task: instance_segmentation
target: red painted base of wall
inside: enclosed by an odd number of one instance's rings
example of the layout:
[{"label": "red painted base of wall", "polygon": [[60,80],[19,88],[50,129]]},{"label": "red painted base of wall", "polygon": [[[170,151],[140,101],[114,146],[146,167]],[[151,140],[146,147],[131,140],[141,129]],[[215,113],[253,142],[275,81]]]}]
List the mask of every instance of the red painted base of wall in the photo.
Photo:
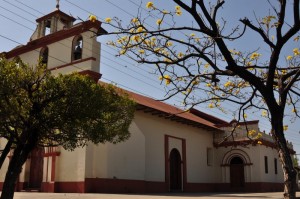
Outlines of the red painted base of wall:
[{"label": "red painted base of wall", "polygon": [[54,187],[55,188],[55,192],[62,193],[85,193],[85,182],[55,182]]},{"label": "red painted base of wall", "polygon": [[43,182],[41,186],[41,192],[43,192],[54,193],[55,191],[55,183],[53,182]]},{"label": "red painted base of wall", "polygon": [[[24,182],[17,182],[15,189],[15,191],[19,191],[24,190],[24,188],[26,185],[26,183]],[[1,185],[1,189],[2,191],[2,187]],[[2,184],[3,186],[3,183]]]},{"label": "red painted base of wall", "polygon": [[[111,179],[87,178],[85,184],[85,191],[88,193],[150,193],[166,192],[170,191],[166,188],[166,183],[162,182],[151,182],[139,180],[131,180]],[[259,182],[255,183],[245,183],[245,186],[240,188],[234,188],[230,186],[230,183],[189,183],[185,184],[183,192],[279,192],[283,191],[283,183],[278,183]]]},{"label": "red painted base of wall", "polygon": [[86,192],[95,193],[137,193],[158,192],[168,192],[165,188],[165,183],[163,182],[152,182],[140,180],[109,179],[91,178],[86,178],[85,188]]},{"label": "red painted base of wall", "polygon": [[[48,183],[42,182],[41,192],[53,192],[76,193],[153,193],[166,192],[170,191],[166,187],[166,182],[152,182],[140,180],[102,179],[100,178],[88,178],[83,182],[62,182]],[[245,183],[245,186],[241,188],[232,188],[229,183],[189,183],[185,184],[183,192],[283,192],[283,183],[256,182],[253,183]],[[24,183],[22,182],[17,183],[16,191],[20,191],[24,189]],[[0,191],[2,190],[3,182],[0,182]]]},{"label": "red painted base of wall", "polygon": [[221,183],[215,184],[215,191],[218,192],[282,192],[284,187],[283,183],[279,183],[261,182],[253,182],[251,183],[245,183],[245,185],[244,187],[236,188],[232,188],[230,185],[230,183]]},{"label": "red painted base of wall", "polygon": [[215,183],[187,183],[184,188],[184,192],[214,192],[215,190]]}]

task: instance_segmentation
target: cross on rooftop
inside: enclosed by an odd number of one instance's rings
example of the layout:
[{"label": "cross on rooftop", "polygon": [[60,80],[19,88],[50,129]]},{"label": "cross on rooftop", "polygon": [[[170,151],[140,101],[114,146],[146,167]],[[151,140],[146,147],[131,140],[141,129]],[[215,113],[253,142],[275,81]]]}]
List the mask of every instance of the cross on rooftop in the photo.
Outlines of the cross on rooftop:
[{"label": "cross on rooftop", "polygon": [[61,0],[56,0],[57,4],[56,5],[56,9],[59,10],[59,1]]}]

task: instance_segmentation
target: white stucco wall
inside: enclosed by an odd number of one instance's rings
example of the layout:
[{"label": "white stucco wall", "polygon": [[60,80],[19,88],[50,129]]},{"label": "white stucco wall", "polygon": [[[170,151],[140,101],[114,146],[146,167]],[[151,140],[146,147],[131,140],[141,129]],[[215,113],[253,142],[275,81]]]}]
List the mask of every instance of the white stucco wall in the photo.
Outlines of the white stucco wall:
[{"label": "white stucco wall", "polygon": [[41,48],[38,48],[32,51],[30,51],[20,55],[19,56],[24,63],[29,63],[27,64],[35,66],[38,63],[40,54]]},{"label": "white stucco wall", "polygon": [[[8,168],[9,160],[9,158],[7,157],[4,162],[1,168],[0,173],[0,182],[3,182],[5,178],[6,172]],[[5,147],[7,142],[6,139],[0,139],[0,150],[3,150]],[[11,155],[11,154],[12,153],[8,154]]]},{"label": "white stucco wall", "polygon": [[86,164],[88,169],[86,171],[86,177],[91,178],[108,178],[125,179],[140,180],[144,180],[145,172],[145,139],[144,135],[140,129],[139,129],[136,124],[134,120],[130,126],[131,136],[129,140],[117,144],[113,144],[109,143],[96,145],[89,145],[87,152],[87,159]]},{"label": "white stucco wall", "polygon": [[78,148],[73,151],[67,151],[61,148],[60,151],[60,156],[57,156],[56,162],[56,166],[55,181],[64,182],[77,182],[84,181],[85,177],[85,157],[86,159],[85,152],[86,150],[84,146],[83,148]]},{"label": "white stucco wall", "polygon": [[[214,162],[212,166],[208,166],[207,163],[207,148],[213,148],[213,133],[211,130],[210,132],[203,129],[191,128],[191,129],[186,136],[187,141],[187,180],[188,182],[199,183],[207,183],[216,182],[216,179],[215,179],[213,174],[215,173],[214,164]],[[213,155],[214,157],[214,152]]]},{"label": "white stucco wall", "polygon": [[[281,162],[280,162],[277,150],[272,148],[261,145],[260,147],[259,145],[260,150],[260,154],[259,158],[260,160],[259,164],[261,168],[260,173],[261,181],[266,182],[283,182],[283,174]],[[265,173],[265,164],[264,157],[267,156],[268,162],[268,173]],[[275,168],[274,161],[275,157],[277,160],[277,174],[275,174]]]}]

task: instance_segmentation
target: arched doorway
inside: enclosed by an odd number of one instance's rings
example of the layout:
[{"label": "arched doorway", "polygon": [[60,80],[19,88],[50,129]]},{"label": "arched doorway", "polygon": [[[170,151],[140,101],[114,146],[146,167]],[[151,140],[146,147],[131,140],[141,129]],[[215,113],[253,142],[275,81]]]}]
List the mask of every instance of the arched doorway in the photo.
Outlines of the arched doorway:
[{"label": "arched doorway", "polygon": [[170,190],[173,191],[181,191],[182,189],[182,165],[181,156],[178,150],[174,148],[174,149],[171,150],[170,155]]},{"label": "arched doorway", "polygon": [[243,160],[239,157],[235,156],[237,157],[233,157],[230,162],[230,182],[231,186],[233,189],[233,191],[241,191],[245,184],[244,169],[244,164]]},{"label": "arched doorway", "polygon": [[31,153],[30,160],[30,172],[28,186],[29,189],[40,189],[41,187],[42,182],[43,178],[43,168],[44,152],[44,148],[40,147],[36,147]]}]

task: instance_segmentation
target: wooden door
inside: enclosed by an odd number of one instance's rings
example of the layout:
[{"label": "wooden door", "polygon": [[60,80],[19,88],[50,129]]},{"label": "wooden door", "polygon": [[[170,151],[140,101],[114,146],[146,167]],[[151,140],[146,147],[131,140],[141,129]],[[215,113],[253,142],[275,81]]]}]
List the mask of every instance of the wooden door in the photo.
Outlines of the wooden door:
[{"label": "wooden door", "polygon": [[231,160],[230,165],[230,179],[231,187],[234,189],[231,191],[241,191],[245,184],[244,173],[244,164],[242,159],[238,157],[235,157]]},{"label": "wooden door", "polygon": [[41,188],[41,186],[43,178],[43,161],[44,149],[40,147],[35,149],[31,152],[30,172],[29,179],[29,188]]},{"label": "wooden door", "polygon": [[182,163],[180,154],[178,150],[176,149],[172,149],[170,155],[170,190],[173,191],[181,191],[182,189]]}]

